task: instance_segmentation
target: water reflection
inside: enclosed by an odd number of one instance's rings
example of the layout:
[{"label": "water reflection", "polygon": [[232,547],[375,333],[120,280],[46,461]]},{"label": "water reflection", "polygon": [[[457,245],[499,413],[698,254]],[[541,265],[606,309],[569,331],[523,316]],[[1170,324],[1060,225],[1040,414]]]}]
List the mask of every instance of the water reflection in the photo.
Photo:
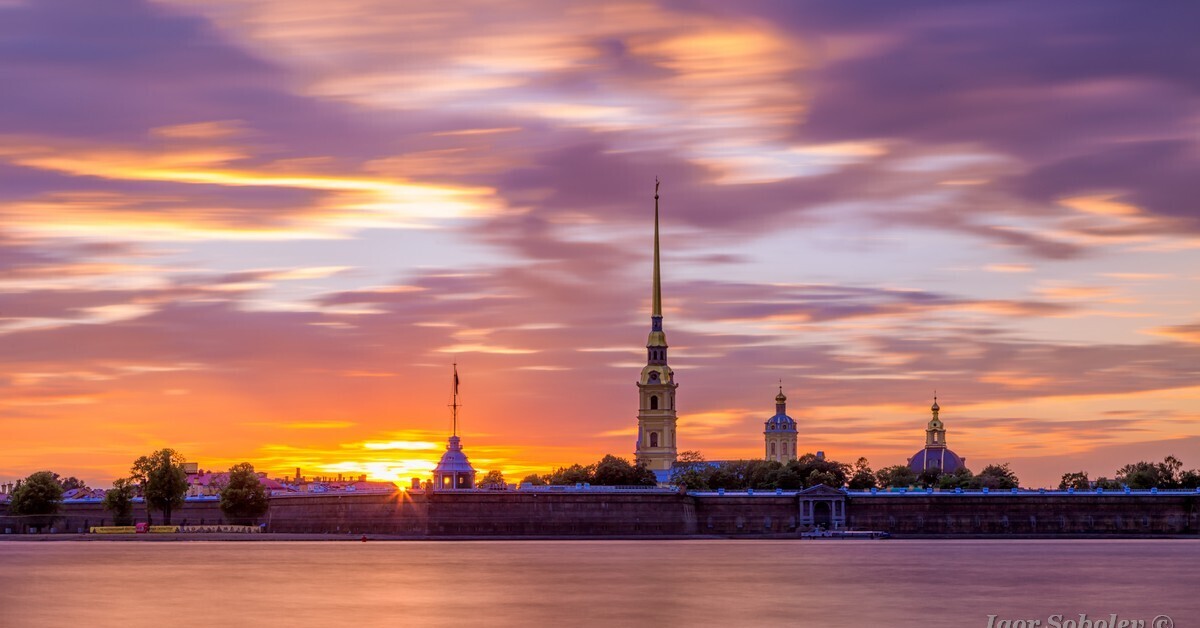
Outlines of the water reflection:
[{"label": "water reflection", "polygon": [[1200,620],[1200,607],[1190,569],[1200,557],[1200,541],[841,541],[683,540],[673,541],[238,542],[0,542],[0,625],[7,627],[110,626],[493,626],[558,625],[751,626],[986,626],[988,616],[1046,618],[1053,613],[1150,619],[1168,613],[1178,622]]}]

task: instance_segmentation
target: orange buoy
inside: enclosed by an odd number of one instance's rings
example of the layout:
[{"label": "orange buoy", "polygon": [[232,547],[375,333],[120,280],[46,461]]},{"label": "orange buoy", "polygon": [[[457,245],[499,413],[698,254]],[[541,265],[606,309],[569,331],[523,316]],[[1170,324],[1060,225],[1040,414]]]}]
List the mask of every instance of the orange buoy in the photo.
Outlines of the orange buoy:
[{"label": "orange buoy", "polygon": [[365,534],[361,537],[361,541],[363,542],[367,542],[367,537]]}]

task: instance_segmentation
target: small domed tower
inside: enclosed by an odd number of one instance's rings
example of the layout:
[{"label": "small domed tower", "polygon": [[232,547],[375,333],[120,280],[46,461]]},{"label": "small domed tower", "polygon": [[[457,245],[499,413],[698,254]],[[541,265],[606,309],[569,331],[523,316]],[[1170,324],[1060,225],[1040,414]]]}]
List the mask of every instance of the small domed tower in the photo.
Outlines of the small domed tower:
[{"label": "small domed tower", "polygon": [[786,462],[797,459],[797,435],[796,422],[786,414],[786,399],[781,386],[775,399],[776,409],[775,415],[767,420],[764,427],[765,449],[765,459],[771,461]]},{"label": "small domed tower", "polygon": [[456,363],[454,367],[452,414],[452,434],[449,438],[447,448],[434,470],[433,490],[450,490],[473,489],[475,485],[475,472],[462,448],[461,441],[457,433],[457,410],[460,406],[457,402],[459,384]]},{"label": "small domed tower", "polygon": [[928,469],[937,469],[944,473],[952,473],[965,466],[965,460],[947,447],[946,438],[946,429],[939,417],[940,407],[935,393],[934,401],[931,407],[932,417],[927,425],[925,447],[909,458],[909,466],[914,472],[919,474]]}]

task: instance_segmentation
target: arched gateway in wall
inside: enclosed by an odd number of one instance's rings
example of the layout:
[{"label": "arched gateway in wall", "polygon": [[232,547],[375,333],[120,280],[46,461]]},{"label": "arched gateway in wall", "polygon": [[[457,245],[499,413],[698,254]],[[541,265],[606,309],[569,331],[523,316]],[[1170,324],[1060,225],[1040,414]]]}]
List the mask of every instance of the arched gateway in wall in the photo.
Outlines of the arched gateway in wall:
[{"label": "arched gateway in wall", "polygon": [[846,511],[847,495],[841,491],[824,485],[819,485],[801,491],[797,494],[800,514],[798,523],[802,526],[820,526],[827,529],[838,529],[846,526]]}]

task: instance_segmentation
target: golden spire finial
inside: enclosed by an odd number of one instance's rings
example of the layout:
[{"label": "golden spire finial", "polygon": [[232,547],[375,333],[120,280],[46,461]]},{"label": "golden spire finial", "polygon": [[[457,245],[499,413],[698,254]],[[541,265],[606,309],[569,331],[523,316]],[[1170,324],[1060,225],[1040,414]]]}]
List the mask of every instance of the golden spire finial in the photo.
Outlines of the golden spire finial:
[{"label": "golden spire finial", "polygon": [[657,317],[662,317],[661,296],[660,267],[659,223],[659,191],[660,181],[656,176],[655,183],[655,197],[654,250],[653,277],[652,316]]},{"label": "golden spire finial", "polygon": [[459,377],[457,371],[456,358],[452,365],[453,373],[452,410],[452,436],[457,436],[457,412],[460,405],[457,401],[459,386]]}]

